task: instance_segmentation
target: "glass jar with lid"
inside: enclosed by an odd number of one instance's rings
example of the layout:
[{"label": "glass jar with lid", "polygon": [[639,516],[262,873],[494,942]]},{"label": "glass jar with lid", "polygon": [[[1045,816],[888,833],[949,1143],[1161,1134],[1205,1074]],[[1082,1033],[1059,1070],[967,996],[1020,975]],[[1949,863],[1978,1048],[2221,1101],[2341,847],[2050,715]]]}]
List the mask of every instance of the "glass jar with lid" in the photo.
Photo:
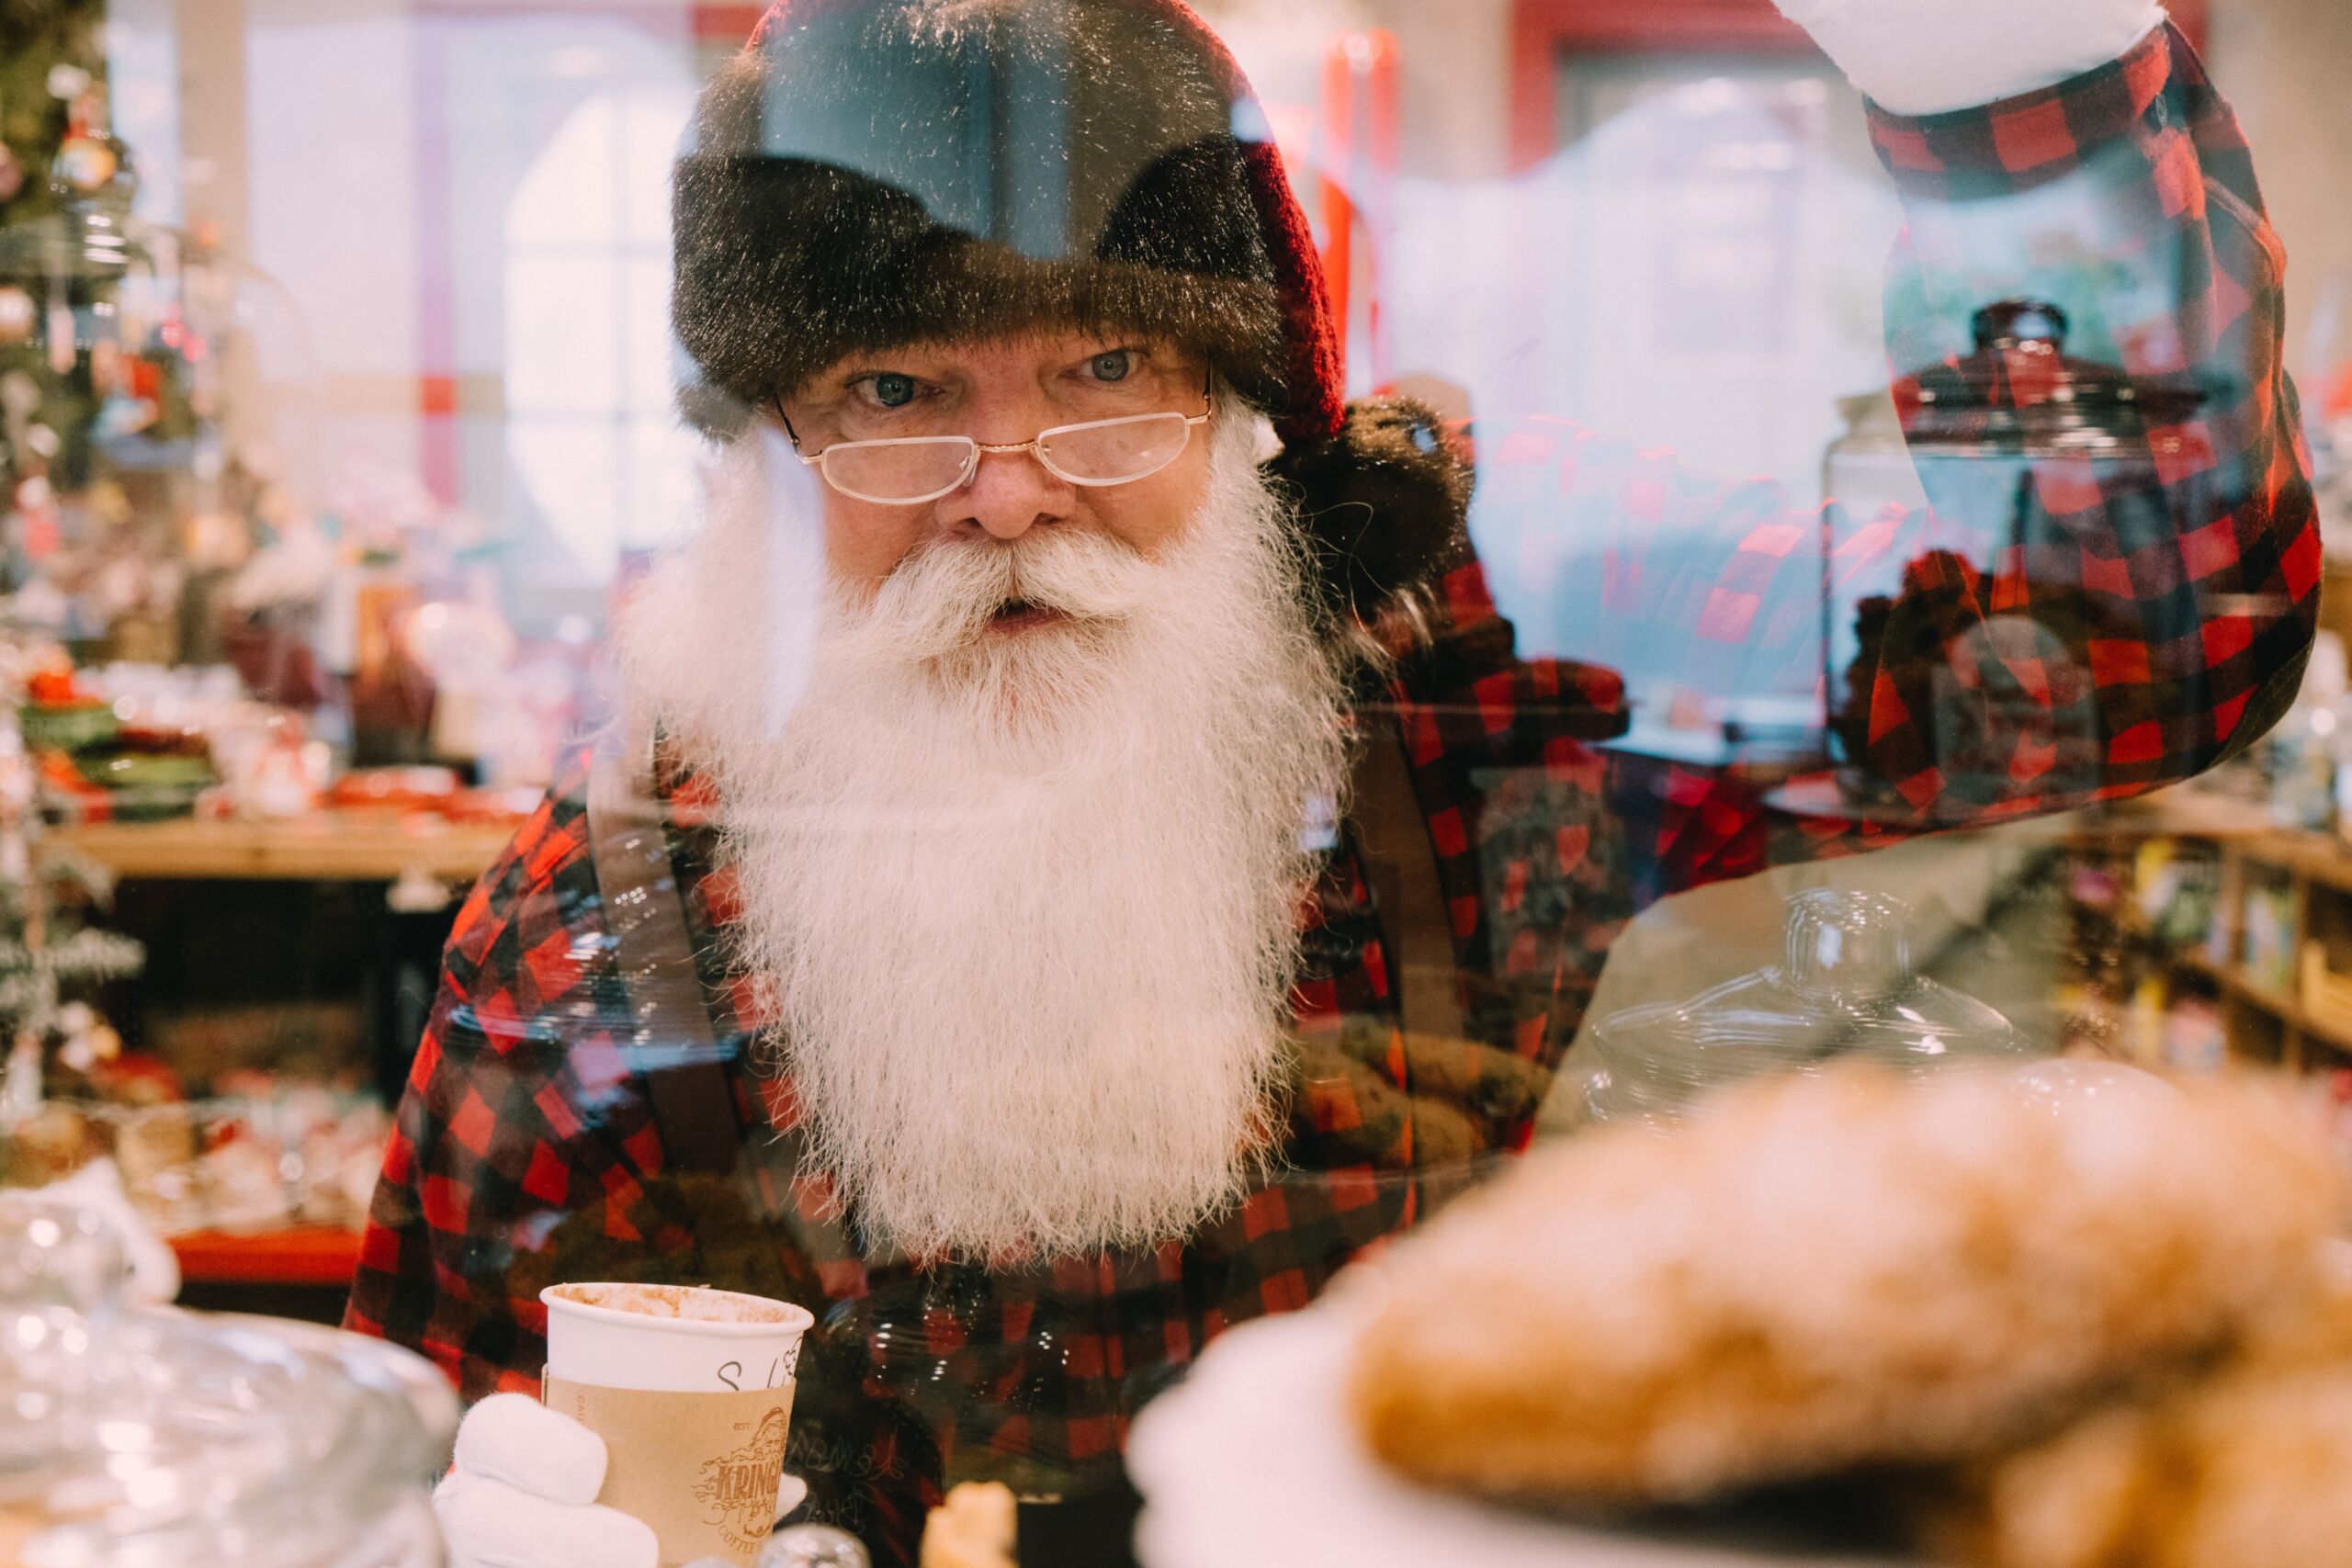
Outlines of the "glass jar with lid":
[{"label": "glass jar with lid", "polygon": [[266,1319],[119,1308],[119,1265],[106,1267],[104,1229],[85,1211],[13,1192],[0,1198],[0,1562],[29,1568],[178,1568],[232,1562],[242,1568],[436,1568],[441,1560],[427,1490],[445,1464],[458,1410],[453,1392],[428,1362],[384,1344],[320,1326]]},{"label": "glass jar with lid", "polygon": [[[1874,777],[1867,747],[1872,705],[1894,696],[1922,725],[1949,805],[1961,809],[2011,790],[2010,771],[2026,746],[2043,793],[2096,789],[2104,760],[2088,649],[2093,641],[2162,638],[2110,591],[2141,545],[2171,538],[2185,487],[2198,484],[2193,415],[2207,400],[2201,388],[2066,355],[2070,320],[2057,305],[2026,299],[1988,304],[1973,317],[1973,350],[1840,404],[1849,427],[1826,457],[1820,634],[1829,749],[1848,810],[1894,797],[1900,780]],[[2101,522],[2095,536],[2076,536],[2068,517],[2095,501]]]}]

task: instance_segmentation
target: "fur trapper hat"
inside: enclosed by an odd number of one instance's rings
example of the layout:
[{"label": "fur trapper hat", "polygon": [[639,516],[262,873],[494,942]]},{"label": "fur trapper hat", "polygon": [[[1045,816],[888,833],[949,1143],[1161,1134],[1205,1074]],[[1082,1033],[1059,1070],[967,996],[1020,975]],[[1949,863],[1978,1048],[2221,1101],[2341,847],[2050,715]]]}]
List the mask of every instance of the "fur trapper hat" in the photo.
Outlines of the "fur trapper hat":
[{"label": "fur trapper hat", "polygon": [[707,87],[675,174],[673,329],[698,375],[682,399],[692,421],[720,436],[847,354],[1048,325],[1138,332],[1200,353],[1243,399],[1271,418],[1283,448],[1270,467],[1296,490],[1329,606],[1367,620],[1463,556],[1470,472],[1431,412],[1402,399],[1344,406],[1339,338],[1317,252],[1252,91],[1227,51],[1181,0],[779,0],[744,49]]}]

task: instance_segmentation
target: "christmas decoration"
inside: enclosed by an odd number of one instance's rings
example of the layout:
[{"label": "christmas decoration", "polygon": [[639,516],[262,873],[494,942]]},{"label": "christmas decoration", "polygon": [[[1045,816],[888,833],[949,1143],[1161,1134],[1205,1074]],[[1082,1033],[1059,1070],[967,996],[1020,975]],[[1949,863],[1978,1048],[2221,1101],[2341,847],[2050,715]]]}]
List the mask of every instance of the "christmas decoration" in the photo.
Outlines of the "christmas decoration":
[{"label": "christmas decoration", "polygon": [[88,926],[69,927],[72,908],[104,903],[111,882],[99,867],[42,841],[37,772],[11,704],[0,724],[0,1028],[10,1041],[4,1072],[0,1072],[0,1133],[34,1117],[52,1092],[93,1087],[120,1053],[120,1040],[86,1001],[69,995],[76,989],[137,974],[144,956],[137,942]]}]

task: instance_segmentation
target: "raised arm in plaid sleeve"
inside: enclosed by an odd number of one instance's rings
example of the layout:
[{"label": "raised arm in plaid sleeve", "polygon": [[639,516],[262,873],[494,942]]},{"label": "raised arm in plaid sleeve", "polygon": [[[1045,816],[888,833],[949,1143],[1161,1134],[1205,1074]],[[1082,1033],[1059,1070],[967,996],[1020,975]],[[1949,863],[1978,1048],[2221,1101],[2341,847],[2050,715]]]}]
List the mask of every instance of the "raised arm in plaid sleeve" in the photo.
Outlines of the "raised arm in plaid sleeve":
[{"label": "raised arm in plaid sleeve", "polygon": [[[2194,414],[2151,429],[2134,462],[2038,461],[2030,479],[2051,532],[1982,562],[1932,552],[1914,558],[1893,612],[1897,635],[1881,635],[1854,670],[1854,733],[1866,769],[1889,789],[1869,826],[1800,820],[1773,813],[1737,773],[1676,767],[1628,770],[1628,808],[1656,853],[1638,891],[1650,897],[1786,862],[1844,853],[1883,838],[2129,796],[2188,776],[2253,742],[2290,704],[2315,625],[2321,550],[2295,394],[2281,367],[2283,251],[2263,211],[2245,140],[2188,42],[2166,26],[2115,63],[2052,88],[1981,108],[1912,119],[1872,109],[1872,135],[1905,198],[1908,221],[1889,283],[1889,352],[1897,369],[1948,363],[1966,349],[1971,315],[1987,300],[2030,296],[2061,304],[2072,318],[2078,355],[2119,361],[2137,381],[2193,392]],[[2063,641],[2057,657],[2088,676],[2094,749],[2067,767],[2048,732],[2000,732],[1998,715],[2052,702],[2050,645],[2019,646],[2014,634],[2031,624]],[[1950,753],[1955,704],[1962,728],[1993,726],[1962,759]],[[1916,417],[1927,377],[1896,382],[1897,409]]]},{"label": "raised arm in plaid sleeve", "polygon": [[[2054,547],[2001,559],[1985,592],[1991,608],[2025,607],[2045,584],[2095,597],[2140,646],[2090,645],[2109,739],[2102,797],[2130,793],[2189,774],[2259,735],[2291,701],[2316,612],[2321,552],[2296,400],[2281,365],[2284,252],[2267,218],[2239,126],[2179,31],[2167,26],[2115,65],[2064,86],[1980,110],[1914,121],[1875,113],[1874,138],[1905,194],[1911,221],[1890,294],[1890,347],[1897,367],[1925,365],[1954,348],[1971,301],[2031,293],[2071,309],[2076,336],[2147,384],[2181,386],[2200,399],[2190,417],[2149,432],[2151,486],[2132,491],[2085,463],[2043,463],[2034,474],[2041,504],[2067,536]],[[1883,739],[1902,720],[1873,715],[1883,772],[1900,769],[1900,751]],[[1917,408],[1918,384],[1898,385],[1898,402]]]}]

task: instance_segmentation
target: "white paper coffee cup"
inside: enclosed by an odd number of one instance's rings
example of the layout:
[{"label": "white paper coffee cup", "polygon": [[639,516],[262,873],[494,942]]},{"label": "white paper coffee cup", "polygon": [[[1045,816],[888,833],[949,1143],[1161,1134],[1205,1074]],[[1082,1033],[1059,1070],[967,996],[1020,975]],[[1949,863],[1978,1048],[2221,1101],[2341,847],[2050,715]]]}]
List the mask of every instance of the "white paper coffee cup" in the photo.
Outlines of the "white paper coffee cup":
[{"label": "white paper coffee cup", "polygon": [[548,1406],[583,1423],[605,1440],[609,1465],[597,1501],[644,1520],[656,1532],[662,1568],[714,1558],[749,1567],[775,1520],[796,1381],[799,1341],[814,1319],[803,1308],[754,1296],[705,1289],[620,1283],[580,1283],[548,1287],[540,1295],[548,1311],[544,1394]]},{"label": "white paper coffee cup", "polygon": [[625,1283],[573,1283],[547,1287],[540,1295],[548,1311],[547,1371],[550,1377],[595,1386],[663,1392],[734,1392],[783,1387],[794,1380],[801,1337],[815,1320],[799,1306],[756,1296],[711,1289]]}]

